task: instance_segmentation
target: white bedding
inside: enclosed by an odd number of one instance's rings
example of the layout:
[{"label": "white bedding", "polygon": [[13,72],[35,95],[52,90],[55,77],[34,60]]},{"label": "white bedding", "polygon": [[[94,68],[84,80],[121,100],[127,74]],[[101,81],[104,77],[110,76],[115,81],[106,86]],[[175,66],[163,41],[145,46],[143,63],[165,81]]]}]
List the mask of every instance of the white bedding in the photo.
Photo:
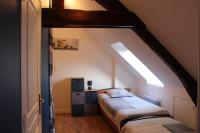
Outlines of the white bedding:
[{"label": "white bedding", "polygon": [[[181,124],[181,123],[171,118],[152,118],[150,119],[146,119],[135,121],[130,121],[122,128],[121,133],[173,133],[171,132],[162,125],[169,124]],[[187,132],[176,132],[179,133],[196,133],[193,131],[189,131]]]},{"label": "white bedding", "polygon": [[117,101],[118,103],[115,102],[116,100],[116,98],[111,98],[105,93],[101,94],[99,94],[98,97],[99,102],[100,106],[104,111],[109,118],[111,120],[117,125],[119,132],[120,130],[120,122],[124,119],[128,117],[129,115],[136,114],[143,114],[148,113],[162,111],[166,109],[159,107],[155,105],[145,101],[138,97],[134,95],[131,97],[125,97],[121,98],[123,103],[123,101],[125,101],[130,104],[133,108],[129,109],[121,109],[114,114],[116,115],[114,115],[107,109],[108,104],[120,104],[120,102],[121,101]]}]

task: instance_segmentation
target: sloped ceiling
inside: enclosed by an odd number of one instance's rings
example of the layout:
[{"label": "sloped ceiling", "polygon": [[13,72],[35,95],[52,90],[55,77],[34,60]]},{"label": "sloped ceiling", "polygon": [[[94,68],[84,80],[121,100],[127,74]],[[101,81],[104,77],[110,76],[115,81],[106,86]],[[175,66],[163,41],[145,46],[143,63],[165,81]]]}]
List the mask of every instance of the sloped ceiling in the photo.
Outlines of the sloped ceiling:
[{"label": "sloped ceiling", "polygon": [[131,11],[135,12],[142,20],[147,26],[147,27],[156,37],[172,54],[197,81],[198,77],[198,55],[199,35],[199,20],[198,16],[199,7],[198,0],[166,0],[168,1],[160,0],[155,0],[151,1],[145,0],[120,0],[123,4],[125,6]]},{"label": "sloped ceiling", "polygon": [[102,29],[87,29],[87,32],[97,41],[112,54],[114,58],[118,60],[126,66],[134,75],[140,79],[141,79],[141,77],[135,70],[130,68],[130,66],[126,65],[127,63],[122,60],[120,56],[116,54],[112,48],[109,46],[112,44],[120,41],[136,55],[152,72],[167,86],[173,86],[178,88],[183,87],[177,76],[171,70],[152,50],[143,42],[141,38],[140,38],[130,29],[107,29],[109,28],[104,29],[100,28]]}]

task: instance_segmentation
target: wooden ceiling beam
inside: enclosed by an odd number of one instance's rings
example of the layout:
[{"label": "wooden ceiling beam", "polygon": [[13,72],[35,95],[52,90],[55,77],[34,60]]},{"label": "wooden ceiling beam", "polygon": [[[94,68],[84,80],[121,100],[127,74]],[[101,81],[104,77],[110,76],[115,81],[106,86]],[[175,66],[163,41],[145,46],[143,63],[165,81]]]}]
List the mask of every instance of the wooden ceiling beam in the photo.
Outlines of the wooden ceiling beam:
[{"label": "wooden ceiling beam", "polygon": [[64,0],[52,0],[52,8],[57,9],[64,9]]},{"label": "wooden ceiling beam", "polygon": [[[149,47],[165,62],[168,66],[179,78],[195,105],[197,105],[197,82],[187,71],[177,60],[164,46],[164,45],[160,43],[152,33],[145,27],[135,27],[131,29],[137,34],[137,35],[141,37],[141,38],[145,43]],[[102,6],[108,10],[112,10],[127,11],[127,8],[118,0],[109,0],[109,3],[108,0],[96,0],[96,2],[97,2],[102,5]],[[114,4],[115,2],[116,5],[113,9],[112,4]],[[135,16],[137,16],[136,14]]]},{"label": "wooden ceiling beam", "polygon": [[111,11],[111,10],[114,11],[124,11],[122,12],[127,11],[128,11],[121,3],[120,1],[116,0],[94,0],[106,9],[106,10]]},{"label": "wooden ceiling beam", "polygon": [[148,46],[149,47],[166,63],[171,70],[175,73],[182,83],[186,90],[189,95],[196,106],[197,104],[197,83],[196,81],[176,59],[152,34],[145,28],[140,28],[134,27],[136,28],[132,28],[132,29]]},{"label": "wooden ceiling beam", "polygon": [[58,27],[62,28],[67,27],[80,27],[84,28],[91,27],[99,28],[97,27],[104,28],[125,28],[140,27],[144,27],[145,25],[139,21],[138,17],[134,14],[130,12],[122,12],[102,11],[86,11],[78,10],[64,9],[60,10],[56,9],[51,9],[45,8],[43,9],[42,10],[42,19],[43,27]]}]

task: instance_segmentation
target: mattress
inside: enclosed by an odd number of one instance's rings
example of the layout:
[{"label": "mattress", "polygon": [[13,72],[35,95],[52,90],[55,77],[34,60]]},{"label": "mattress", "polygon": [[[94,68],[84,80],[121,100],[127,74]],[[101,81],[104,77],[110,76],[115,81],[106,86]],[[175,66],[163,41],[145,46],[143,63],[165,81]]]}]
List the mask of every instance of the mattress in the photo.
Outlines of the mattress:
[{"label": "mattress", "polygon": [[117,127],[119,131],[120,131],[123,126],[129,121],[131,121],[143,119],[161,117],[170,117],[169,113],[163,108],[160,107],[150,103],[134,95],[133,95],[130,97],[111,98],[110,96],[105,93],[101,93],[103,94],[98,94],[98,98],[99,104],[102,109],[109,119],[113,121],[113,122]]}]

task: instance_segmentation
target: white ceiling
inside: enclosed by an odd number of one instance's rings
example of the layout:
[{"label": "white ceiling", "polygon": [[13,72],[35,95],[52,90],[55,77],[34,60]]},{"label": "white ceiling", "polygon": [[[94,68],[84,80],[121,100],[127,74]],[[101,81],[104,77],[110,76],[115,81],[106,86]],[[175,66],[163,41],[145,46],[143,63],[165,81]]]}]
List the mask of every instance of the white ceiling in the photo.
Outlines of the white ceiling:
[{"label": "white ceiling", "polygon": [[134,12],[141,18],[148,28],[172,54],[186,69],[197,81],[198,77],[198,56],[199,34],[199,5],[198,0],[120,0],[129,10]]}]

